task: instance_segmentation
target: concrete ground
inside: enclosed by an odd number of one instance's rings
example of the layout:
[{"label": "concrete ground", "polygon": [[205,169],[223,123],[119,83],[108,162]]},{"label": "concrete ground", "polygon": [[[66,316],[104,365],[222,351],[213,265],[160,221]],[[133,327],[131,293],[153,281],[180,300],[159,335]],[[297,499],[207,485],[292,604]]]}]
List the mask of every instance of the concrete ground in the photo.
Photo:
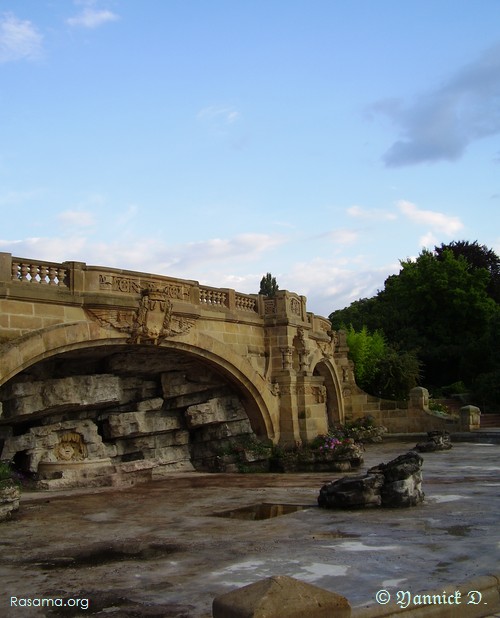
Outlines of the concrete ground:
[{"label": "concrete ground", "polygon": [[[213,597],[270,575],[288,575],[346,596],[354,607],[376,605],[375,594],[383,589],[394,595],[399,590],[415,594],[429,592],[446,585],[456,585],[477,576],[497,573],[500,565],[500,445],[483,442],[457,442],[452,451],[424,454],[424,504],[410,509],[390,510],[326,511],[315,506],[321,484],[343,475],[336,473],[300,474],[221,474],[177,473],[168,479],[133,488],[24,493],[19,513],[10,521],[0,525],[0,616],[12,617],[94,615],[115,618],[139,616],[209,618]],[[286,515],[258,521],[217,517],[217,513],[259,503],[293,504],[308,507]],[[367,446],[362,472],[373,465],[387,461],[407,451],[416,443],[388,442]],[[89,599],[87,611],[59,608],[21,607],[19,602],[27,598]],[[10,597],[17,597],[17,606],[11,606]]]}]

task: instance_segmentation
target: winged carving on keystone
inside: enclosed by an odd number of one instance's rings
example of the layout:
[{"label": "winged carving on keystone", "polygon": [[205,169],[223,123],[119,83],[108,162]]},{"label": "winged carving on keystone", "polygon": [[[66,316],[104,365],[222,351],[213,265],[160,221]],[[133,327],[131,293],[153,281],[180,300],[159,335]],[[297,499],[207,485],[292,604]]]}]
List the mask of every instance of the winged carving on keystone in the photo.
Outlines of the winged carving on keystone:
[{"label": "winged carving on keystone", "polygon": [[112,327],[121,332],[130,333],[129,343],[152,343],[157,345],[167,338],[181,335],[187,333],[194,324],[194,320],[175,315],[173,311],[173,304],[163,291],[148,288],[142,290],[140,303],[138,309],[122,309],[100,308],[85,309],[89,316],[97,321],[104,327]]}]

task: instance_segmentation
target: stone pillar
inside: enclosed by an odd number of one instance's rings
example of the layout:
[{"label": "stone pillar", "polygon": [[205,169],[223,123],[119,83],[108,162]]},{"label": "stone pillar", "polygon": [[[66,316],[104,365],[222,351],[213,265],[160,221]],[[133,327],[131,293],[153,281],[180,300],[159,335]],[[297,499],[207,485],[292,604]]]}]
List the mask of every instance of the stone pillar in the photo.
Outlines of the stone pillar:
[{"label": "stone pillar", "polygon": [[70,288],[71,292],[81,292],[85,291],[85,282],[84,271],[86,266],[86,262],[66,261],[68,262],[63,262],[63,266],[67,269],[70,277],[70,282],[68,287]]},{"label": "stone pillar", "polygon": [[429,403],[429,395],[428,390],[422,387],[416,387],[410,390],[410,395],[409,408],[415,408],[419,410],[427,410]]},{"label": "stone pillar", "polygon": [[297,379],[297,393],[298,417],[301,441],[305,442],[309,442],[317,436],[328,432],[328,418],[326,406],[326,389],[323,378],[318,376],[299,376]]},{"label": "stone pillar", "polygon": [[460,427],[461,431],[472,431],[480,429],[480,419],[481,413],[479,408],[475,406],[471,405],[467,405],[460,408]]},{"label": "stone pillar", "polygon": [[4,252],[0,252],[0,282],[10,283],[12,278],[12,254]]},{"label": "stone pillar", "polygon": [[296,378],[289,375],[283,375],[275,379],[279,386],[279,406],[280,444],[284,446],[293,446],[296,442],[300,441],[300,433],[298,416],[297,387],[297,382]]}]

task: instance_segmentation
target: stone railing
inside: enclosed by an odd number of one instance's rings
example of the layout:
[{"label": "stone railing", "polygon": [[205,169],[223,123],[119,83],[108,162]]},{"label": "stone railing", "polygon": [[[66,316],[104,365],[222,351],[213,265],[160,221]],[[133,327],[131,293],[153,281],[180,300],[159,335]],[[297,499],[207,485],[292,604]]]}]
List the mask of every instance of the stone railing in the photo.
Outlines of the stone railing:
[{"label": "stone railing", "polygon": [[[130,297],[137,297],[146,289],[164,292],[167,298],[214,312],[228,312],[245,315],[249,318],[287,319],[293,322],[309,324],[316,333],[329,330],[329,321],[306,312],[306,298],[284,290],[278,292],[275,298],[269,298],[256,294],[244,294],[228,288],[216,288],[200,285],[197,281],[179,279],[158,275],[104,267],[90,266],[83,262],[69,261],[60,263],[16,257],[0,251],[0,292],[13,285],[6,294],[13,298],[49,301],[82,304],[87,304],[87,298],[95,305],[101,298],[104,304],[109,304],[112,295],[120,306],[119,298],[123,297],[125,305],[130,305]],[[102,294],[109,296],[107,301]]]},{"label": "stone railing", "polygon": [[35,284],[52,285],[67,288],[68,271],[64,264],[41,261],[27,260],[23,258],[12,257],[11,280],[15,282]]},{"label": "stone railing", "polygon": [[44,285],[47,291],[44,295],[45,301],[50,288],[58,298],[63,290],[68,301],[67,294],[107,294],[121,296],[138,296],[145,289],[161,290],[169,299],[194,304],[201,308],[216,311],[229,311],[262,317],[263,305],[258,296],[240,293],[230,289],[202,286],[196,281],[178,279],[159,275],[101,267],[89,266],[82,262],[67,262],[59,263],[16,257],[0,252],[0,286],[17,285],[22,284],[22,298],[32,297],[35,301],[40,292],[35,292],[31,287],[33,283]]},{"label": "stone railing", "polygon": [[199,289],[199,296],[200,304],[206,306],[219,308],[224,307],[228,308],[229,304],[227,291],[220,289],[201,287]]}]

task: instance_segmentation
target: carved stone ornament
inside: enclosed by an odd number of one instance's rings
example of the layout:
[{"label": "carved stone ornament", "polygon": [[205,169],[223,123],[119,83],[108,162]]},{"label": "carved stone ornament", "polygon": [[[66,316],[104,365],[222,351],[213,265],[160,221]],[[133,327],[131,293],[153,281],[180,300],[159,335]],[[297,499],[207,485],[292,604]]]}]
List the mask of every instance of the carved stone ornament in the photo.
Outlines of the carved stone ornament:
[{"label": "carved stone ornament", "polygon": [[152,289],[143,289],[139,309],[124,310],[101,308],[87,309],[88,315],[99,322],[101,326],[108,327],[110,326],[122,332],[130,333],[129,343],[140,343],[149,342],[157,345],[167,338],[181,335],[189,331],[194,324],[194,320],[173,315],[172,309],[173,305],[164,291]]},{"label": "carved stone ornament", "polygon": [[321,352],[323,357],[326,358],[331,358],[333,355],[333,349],[332,342],[323,342],[317,341],[317,345]]},{"label": "carved stone ornament", "polygon": [[61,435],[59,442],[54,449],[54,455],[58,461],[80,461],[87,458],[87,448],[80,433],[71,432]]}]

